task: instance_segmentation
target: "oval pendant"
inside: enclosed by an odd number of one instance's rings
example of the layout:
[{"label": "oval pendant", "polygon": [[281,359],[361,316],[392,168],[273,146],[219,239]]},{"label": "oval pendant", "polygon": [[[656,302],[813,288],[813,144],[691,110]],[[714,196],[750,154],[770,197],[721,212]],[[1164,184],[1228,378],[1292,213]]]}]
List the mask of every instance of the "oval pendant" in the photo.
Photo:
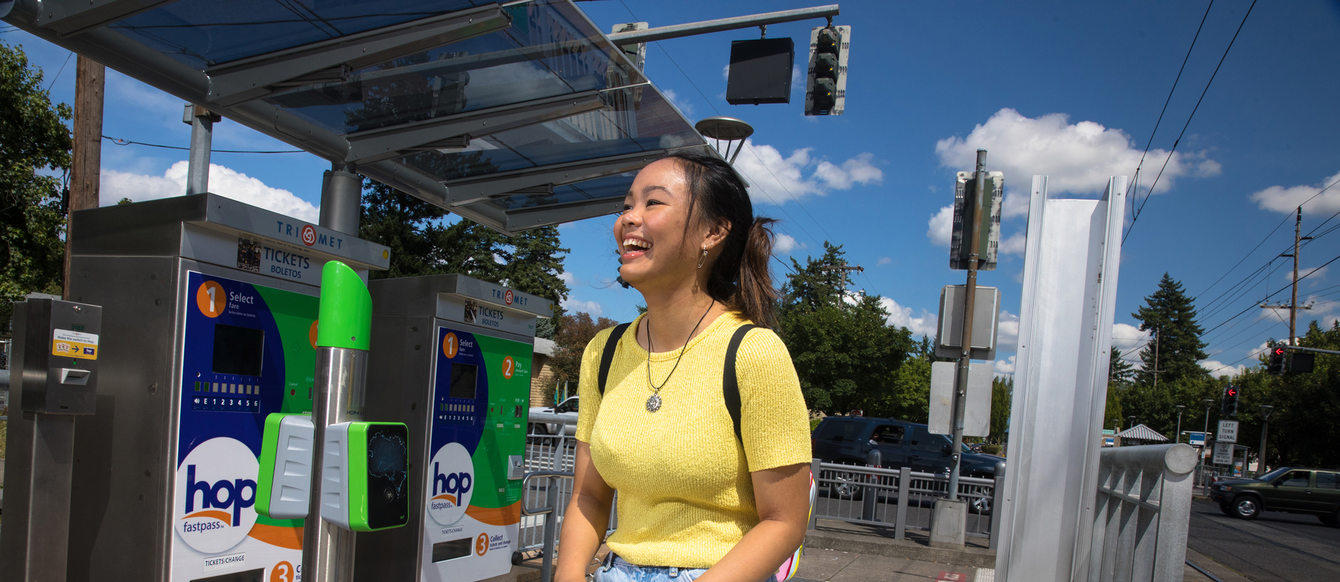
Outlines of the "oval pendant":
[{"label": "oval pendant", "polygon": [[646,404],[646,409],[650,412],[654,412],[658,411],[661,407],[662,401],[658,394],[653,394],[647,399]]}]

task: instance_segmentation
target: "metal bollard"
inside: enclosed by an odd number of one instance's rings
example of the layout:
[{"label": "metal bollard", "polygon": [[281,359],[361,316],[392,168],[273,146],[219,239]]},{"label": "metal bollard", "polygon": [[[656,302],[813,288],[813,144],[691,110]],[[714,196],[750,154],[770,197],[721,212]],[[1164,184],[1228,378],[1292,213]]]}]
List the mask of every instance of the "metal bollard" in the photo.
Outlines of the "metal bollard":
[{"label": "metal bollard", "polygon": [[[879,490],[877,483],[880,477],[871,475],[866,485],[862,502],[862,519],[873,521],[876,519]],[[866,455],[866,465],[873,467],[879,467],[882,463],[882,457],[880,451],[873,447]]]}]

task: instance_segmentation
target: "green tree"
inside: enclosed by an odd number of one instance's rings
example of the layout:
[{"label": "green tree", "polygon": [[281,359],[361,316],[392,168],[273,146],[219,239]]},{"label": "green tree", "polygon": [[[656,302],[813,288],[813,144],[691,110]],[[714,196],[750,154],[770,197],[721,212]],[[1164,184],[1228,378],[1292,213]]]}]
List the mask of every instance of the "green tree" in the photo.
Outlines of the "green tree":
[{"label": "green tree", "polygon": [[1014,381],[1012,377],[1005,377],[997,376],[993,378],[992,387],[989,435],[986,442],[1000,445],[1004,444],[1008,435],[1010,413],[1014,386]]},{"label": "green tree", "polygon": [[556,383],[567,382],[571,385],[578,383],[583,353],[588,343],[600,330],[618,325],[616,321],[603,317],[593,320],[590,314],[582,312],[572,315],[563,315],[554,339],[556,345],[554,354],[550,362],[553,367]]},{"label": "green tree", "polygon": [[[1240,392],[1237,418],[1240,423],[1239,442],[1256,449],[1262,424],[1262,405],[1273,406],[1270,418],[1266,460],[1269,466],[1300,465],[1331,467],[1340,465],[1340,451],[1334,444],[1340,441],[1340,425],[1333,420],[1340,417],[1340,367],[1340,359],[1332,355],[1318,354],[1315,359],[1315,368],[1311,373],[1276,376],[1264,372],[1265,355],[1260,366],[1237,379]],[[1324,329],[1313,321],[1299,340],[1299,346],[1329,350],[1340,350],[1340,322]]]},{"label": "green tree", "polygon": [[367,179],[364,185],[359,237],[389,246],[391,250],[390,266],[386,272],[373,274],[374,278],[457,273],[500,284],[550,300],[554,307],[551,319],[537,326],[537,335],[554,338],[556,323],[562,314],[561,302],[567,298],[569,289],[560,277],[564,269],[563,261],[568,249],[560,247],[557,229],[551,226],[536,228],[510,237],[467,219],[449,222],[447,211],[385,185]]},{"label": "green tree", "polygon": [[6,329],[12,316],[12,302],[31,292],[61,294],[63,273],[65,216],[62,200],[62,180],[49,174],[68,172],[71,162],[71,136],[65,124],[72,116],[69,105],[51,103],[48,92],[41,87],[42,73],[29,65],[21,48],[0,42],[0,112],[0,173],[0,323]]},{"label": "green tree", "polygon": [[849,277],[841,247],[825,242],[825,254],[819,259],[810,258],[804,267],[792,258],[793,270],[783,287],[778,332],[790,350],[809,408],[833,413],[859,408],[874,416],[894,416],[907,410],[905,396],[893,392],[895,375],[915,347],[908,329],[887,326],[888,315],[877,296],[848,293]]},{"label": "green tree", "polygon": [[1156,292],[1146,297],[1146,304],[1131,316],[1140,321],[1139,330],[1151,332],[1151,340],[1140,353],[1142,368],[1135,375],[1136,383],[1152,385],[1183,380],[1199,380],[1210,376],[1198,363],[1209,356],[1203,351],[1206,345],[1201,339],[1202,329],[1196,322],[1196,313],[1193,300],[1185,294],[1182,285],[1165,273],[1159,283]]}]

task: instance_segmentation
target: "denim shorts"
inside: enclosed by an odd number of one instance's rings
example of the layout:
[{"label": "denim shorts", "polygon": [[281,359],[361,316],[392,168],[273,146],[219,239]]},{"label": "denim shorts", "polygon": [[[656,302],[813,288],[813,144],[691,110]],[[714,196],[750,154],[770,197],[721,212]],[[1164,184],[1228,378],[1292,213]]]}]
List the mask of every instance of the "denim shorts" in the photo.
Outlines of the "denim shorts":
[{"label": "denim shorts", "polygon": [[594,582],[691,582],[707,571],[703,568],[693,569],[670,567],[642,566],[632,564],[615,555],[611,552],[596,571],[594,578]]}]

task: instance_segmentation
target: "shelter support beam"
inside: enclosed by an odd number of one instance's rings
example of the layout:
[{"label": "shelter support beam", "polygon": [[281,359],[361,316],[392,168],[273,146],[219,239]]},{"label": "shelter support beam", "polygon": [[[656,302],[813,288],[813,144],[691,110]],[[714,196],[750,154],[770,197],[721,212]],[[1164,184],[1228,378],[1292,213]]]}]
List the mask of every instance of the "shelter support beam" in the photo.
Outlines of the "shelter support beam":
[{"label": "shelter support beam", "polygon": [[269,94],[275,86],[334,69],[339,73],[364,67],[493,32],[509,25],[510,19],[500,6],[492,5],[470,10],[455,12],[248,58],[209,68],[204,72],[212,79],[208,97],[212,104],[231,106]]},{"label": "shelter support beam", "polygon": [[589,91],[581,93],[462,113],[440,118],[369,130],[348,135],[349,151],[345,161],[353,163],[368,163],[402,156],[415,149],[434,146],[447,138],[465,137],[456,147],[466,147],[471,137],[478,137],[601,109],[605,104],[601,97],[602,91]]}]

